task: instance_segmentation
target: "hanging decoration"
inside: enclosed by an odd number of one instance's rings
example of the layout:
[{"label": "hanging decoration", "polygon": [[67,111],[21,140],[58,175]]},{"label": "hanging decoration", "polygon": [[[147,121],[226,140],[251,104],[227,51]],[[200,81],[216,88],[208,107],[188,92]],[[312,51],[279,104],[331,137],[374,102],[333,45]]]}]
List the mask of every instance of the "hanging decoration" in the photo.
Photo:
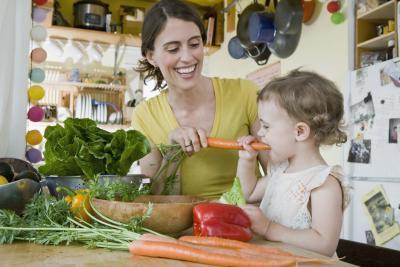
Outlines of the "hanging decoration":
[{"label": "hanging decoration", "polygon": [[[30,33],[31,37],[31,48],[34,41],[40,46],[32,49],[30,55],[31,62],[29,76],[29,87],[27,91],[29,104],[28,107],[27,117],[30,122],[39,122],[43,120],[44,116],[44,110],[37,104],[45,95],[45,90],[39,84],[45,80],[45,71],[39,66],[48,59],[46,50],[41,47],[41,43],[47,39],[47,30],[40,23],[44,22],[48,14],[48,10],[42,6],[46,4],[48,0],[32,0],[32,28]],[[27,145],[25,156],[28,161],[32,163],[38,163],[43,159],[41,150],[35,147],[41,144],[43,137],[40,131],[36,129],[27,131],[25,138]]]},{"label": "hanging decoration", "polygon": [[339,0],[336,0],[328,2],[327,7],[327,11],[332,14],[331,17],[331,22],[334,24],[338,24],[342,23],[345,19],[345,17],[344,13],[340,12],[340,10],[342,7],[341,1]]}]

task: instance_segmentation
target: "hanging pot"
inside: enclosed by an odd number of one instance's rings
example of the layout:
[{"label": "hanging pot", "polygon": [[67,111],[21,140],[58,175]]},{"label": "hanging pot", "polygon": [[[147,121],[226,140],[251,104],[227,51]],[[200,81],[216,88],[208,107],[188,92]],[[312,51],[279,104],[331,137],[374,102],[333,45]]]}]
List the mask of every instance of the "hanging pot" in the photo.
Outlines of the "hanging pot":
[{"label": "hanging pot", "polygon": [[302,30],[301,29],[303,18],[303,11],[302,2],[299,0],[281,0],[278,4],[276,10],[274,21],[275,28],[282,34],[294,34]]},{"label": "hanging pot", "polygon": [[249,38],[252,43],[265,43],[272,42],[274,38],[275,34],[274,18],[273,14],[265,12],[253,12],[250,17],[248,25]]},{"label": "hanging pot", "polygon": [[255,2],[255,3],[251,4],[245,8],[239,16],[239,17],[237,25],[237,36],[241,43],[243,45],[247,47],[252,47],[254,44],[250,41],[248,27],[249,29],[249,22],[250,16],[254,13],[252,12],[257,12],[264,11],[265,7],[262,5]]},{"label": "hanging pot", "polygon": [[229,40],[228,45],[228,51],[231,57],[235,59],[242,59],[247,58],[246,50],[245,49],[240,42],[240,41],[237,36],[235,36]]},{"label": "hanging pot", "polygon": [[301,29],[300,27],[300,31],[295,34],[283,34],[277,31],[273,41],[274,42],[268,43],[268,47],[274,55],[275,55],[280,58],[286,58],[290,56],[296,49],[299,42],[300,37],[301,33]]}]

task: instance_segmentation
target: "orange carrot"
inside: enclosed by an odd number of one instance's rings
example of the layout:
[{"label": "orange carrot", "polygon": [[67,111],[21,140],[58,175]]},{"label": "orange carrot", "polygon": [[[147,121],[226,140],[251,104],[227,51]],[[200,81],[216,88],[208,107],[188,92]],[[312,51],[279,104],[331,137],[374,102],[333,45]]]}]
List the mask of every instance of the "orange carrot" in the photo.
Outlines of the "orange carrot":
[{"label": "orange carrot", "polygon": [[248,243],[240,241],[214,237],[187,236],[182,236],[178,240],[194,244],[221,248],[225,248],[236,249],[241,252],[260,257],[266,257],[270,259],[281,260],[286,260],[291,259],[298,263],[331,263],[337,260],[331,259],[310,258],[296,255],[277,248],[275,248],[253,244]]},{"label": "orange carrot", "polygon": [[[208,137],[207,140],[208,146],[214,148],[230,149],[239,150],[243,150],[243,148],[237,141],[233,140],[229,140],[218,138]],[[272,148],[268,145],[260,142],[254,142],[250,145],[256,150],[269,150]]]},{"label": "orange carrot", "polygon": [[187,242],[201,245],[205,245],[215,247],[219,247],[235,249],[248,249],[258,251],[262,250],[263,252],[282,255],[293,256],[291,253],[284,251],[280,249],[252,244],[240,241],[216,237],[211,237],[189,236],[183,236],[179,238],[179,240]]},{"label": "orange carrot", "polygon": [[295,260],[268,260],[264,258],[260,258],[251,256],[245,256],[241,254],[235,255],[229,255],[228,258],[226,254],[213,252],[205,250],[199,247],[193,247],[182,244],[182,242],[178,243],[170,242],[148,241],[136,240],[131,243],[129,247],[130,252],[135,255],[165,258],[179,260],[222,266],[258,266],[262,267],[267,266],[295,266]]},{"label": "orange carrot", "polygon": [[[264,255],[254,253],[252,252],[248,253],[247,251],[242,251],[235,249],[216,247],[209,246],[196,244],[178,240],[173,238],[167,237],[158,236],[153,234],[143,234],[139,239],[139,240],[144,241],[153,241],[170,243],[179,244],[190,247],[205,250],[211,253],[217,253],[232,256],[242,256],[247,257],[251,255],[256,257],[263,258],[267,260],[276,259],[276,257],[266,257],[265,253]],[[279,258],[277,259],[281,259],[283,258]]]}]

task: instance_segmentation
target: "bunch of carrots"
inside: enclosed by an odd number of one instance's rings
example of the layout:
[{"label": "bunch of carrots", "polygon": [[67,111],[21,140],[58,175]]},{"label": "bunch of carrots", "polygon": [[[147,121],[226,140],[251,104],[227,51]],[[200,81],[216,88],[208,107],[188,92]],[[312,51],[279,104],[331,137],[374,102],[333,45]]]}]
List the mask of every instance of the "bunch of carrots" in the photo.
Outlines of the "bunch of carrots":
[{"label": "bunch of carrots", "polygon": [[271,266],[296,266],[301,263],[331,263],[335,260],[328,259],[310,258],[295,255],[277,248],[257,245],[239,241],[213,237],[183,236],[178,239],[147,234],[143,234],[138,240],[132,242],[129,247],[130,252],[135,255],[142,256],[165,258],[219,266],[258,266],[262,267]]}]

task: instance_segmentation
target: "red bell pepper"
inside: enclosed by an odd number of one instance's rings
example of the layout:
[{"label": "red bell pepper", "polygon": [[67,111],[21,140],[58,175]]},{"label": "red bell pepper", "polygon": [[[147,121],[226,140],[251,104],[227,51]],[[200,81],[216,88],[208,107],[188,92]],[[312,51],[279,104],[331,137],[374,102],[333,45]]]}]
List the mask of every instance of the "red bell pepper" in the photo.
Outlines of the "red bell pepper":
[{"label": "red bell pepper", "polygon": [[193,230],[195,236],[211,236],[244,241],[249,241],[252,237],[252,233],[250,229],[251,221],[245,212],[239,207],[233,205],[217,203],[204,203],[196,205],[193,209]]}]

